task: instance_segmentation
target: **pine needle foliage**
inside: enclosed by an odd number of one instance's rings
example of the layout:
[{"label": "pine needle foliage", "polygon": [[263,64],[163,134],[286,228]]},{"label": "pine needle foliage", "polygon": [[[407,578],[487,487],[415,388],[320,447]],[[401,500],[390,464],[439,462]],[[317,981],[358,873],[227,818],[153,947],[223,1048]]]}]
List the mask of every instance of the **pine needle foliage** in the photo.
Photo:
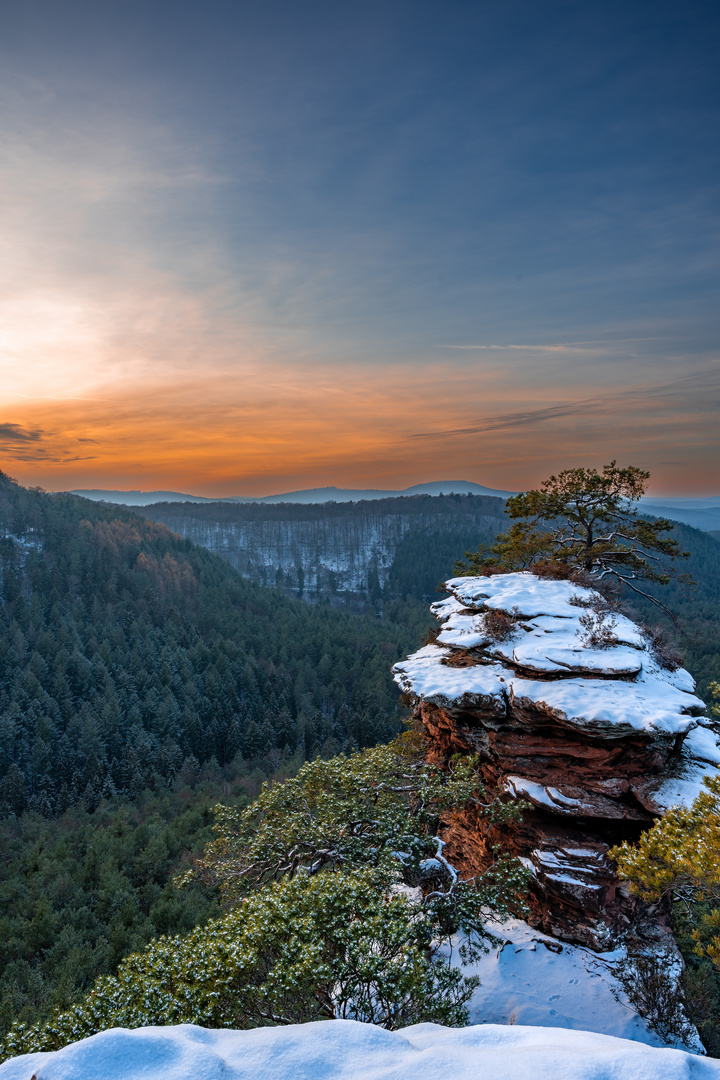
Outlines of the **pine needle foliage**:
[{"label": "pine needle foliage", "polygon": [[[706,896],[717,892],[720,902],[720,774],[705,779],[705,788],[690,807],[672,806],[641,838],[636,847],[626,842],[611,850],[611,857],[615,860],[619,875],[627,879],[637,894],[650,901],[657,901],[663,894],[685,884]],[[720,682],[710,683],[710,692],[716,703],[710,708],[713,715],[720,717]]]},{"label": "pine needle foliage", "polygon": [[687,557],[676,540],[668,535],[674,524],[666,519],[645,519],[633,505],[643,495],[650,473],[634,466],[618,467],[614,460],[600,471],[590,468],[568,469],[544,481],[539,488],[507,499],[506,511],[514,524],[492,544],[466,554],[466,562],[457,563],[456,573],[483,575],[489,571],[535,569],[548,576],[581,577],[596,582],[607,579],[620,583],[659,606],[664,607],[653,595],[639,586],[638,581],[666,585],[675,574],[674,559]]},{"label": "pine needle foliage", "polygon": [[[436,834],[441,814],[473,801],[492,822],[516,820],[520,812],[516,804],[493,800],[483,804],[473,758],[458,758],[445,770],[424,760],[424,739],[410,731],[388,744],[351,755],[306,763],[295,777],[280,784],[267,783],[254,803],[243,810],[224,806],[216,807],[216,838],[181,884],[200,876],[206,883],[218,886],[225,903],[237,902],[251,890],[272,880],[345,867],[372,867],[389,881],[400,880],[415,887],[433,875],[446,876]],[[488,873],[486,884],[495,876],[504,881],[511,860],[503,860],[500,870]]]},{"label": "pine needle foliage", "polygon": [[[683,907],[687,918],[695,925],[693,932],[697,954],[710,959],[720,971],[720,824],[720,774],[705,779],[705,788],[690,807],[674,806],[644,834],[636,847],[625,843],[611,850],[610,855],[615,860],[619,876],[629,881],[632,889],[645,900],[655,901],[670,893]],[[720,683],[715,682],[710,685],[710,691],[716,703],[711,710],[715,716],[720,716]]]},{"label": "pine needle foliage", "polygon": [[163,937],[121,963],[116,977],[102,977],[81,1003],[34,1027],[15,1025],[2,1043],[3,1056],[57,1048],[106,1028],[184,1023],[237,1028],[347,1017],[394,1028],[427,1021],[460,1026],[468,1021],[466,1004],[479,981],[450,964],[450,938],[461,928],[468,939],[460,955],[471,960],[484,946],[483,919],[491,912],[522,911],[527,872],[518,861],[499,853],[486,873],[463,880],[444,855],[438,825],[473,800],[492,821],[516,819],[523,808],[485,799],[470,759],[457,760],[445,771],[424,761],[422,738],[409,733],[390,744],[346,757],[308,763],[293,780],[265,786],[255,804],[245,810],[217,808],[217,835],[187,879],[200,877],[219,885],[230,912],[183,937]]},{"label": "pine needle foliage", "polygon": [[[630,958],[624,988],[651,1025],[664,1039],[668,1034],[682,1042],[687,1034],[689,1019],[697,1028],[707,1052],[714,1057],[720,1057],[720,778],[720,773],[705,779],[705,788],[690,807],[673,806],[641,838],[636,846],[624,843],[609,851],[620,877],[628,881],[633,892],[648,903],[668,898],[672,901],[672,929],[686,966],[681,978],[668,977],[667,965],[662,957],[643,954]],[[710,682],[709,691],[715,702],[710,711],[720,717],[720,682]],[[657,992],[660,1011],[649,1009],[643,997],[645,991]]]}]

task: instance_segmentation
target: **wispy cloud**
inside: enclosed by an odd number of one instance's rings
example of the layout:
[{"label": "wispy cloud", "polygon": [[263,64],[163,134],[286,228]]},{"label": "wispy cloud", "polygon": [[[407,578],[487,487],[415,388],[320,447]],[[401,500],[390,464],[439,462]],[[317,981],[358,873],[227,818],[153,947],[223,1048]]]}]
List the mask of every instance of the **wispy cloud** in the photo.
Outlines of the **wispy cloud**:
[{"label": "wispy cloud", "polygon": [[14,423],[0,423],[0,441],[9,443],[26,442],[36,442],[43,438],[44,432],[40,430],[31,430]]},{"label": "wispy cloud", "polygon": [[585,399],[587,400],[560,404],[543,408],[495,415],[482,418],[474,425],[434,432],[413,433],[409,438],[417,439],[430,438],[445,438],[454,436],[471,435],[511,428],[525,428],[562,417],[579,415],[601,406],[600,399]]},{"label": "wispy cloud", "polygon": [[536,344],[532,343],[520,344],[441,344],[437,347],[463,351],[526,351],[553,352],[564,352],[577,351],[588,346],[599,346],[609,350],[616,346],[633,343],[667,340],[666,338],[645,336],[633,338],[596,339],[550,344]]},{"label": "wispy cloud", "polygon": [[61,396],[55,395],[35,394],[31,395],[18,391],[16,393],[17,397],[35,401],[36,400],[68,401],[87,400],[87,398],[83,395],[69,395]]},{"label": "wispy cloud", "polygon": [[471,435],[513,428],[530,428],[536,425],[565,417],[579,417],[610,409],[638,411],[631,403],[640,403],[640,412],[648,413],[653,410],[658,399],[671,399],[701,388],[710,396],[700,400],[694,397],[688,403],[694,411],[707,411],[716,408],[715,396],[720,388],[720,367],[714,367],[688,373],[676,379],[654,384],[632,387],[534,409],[489,415],[468,426],[432,431],[418,432],[407,436],[414,439],[432,439]]},{"label": "wispy cloud", "polygon": [[438,347],[464,351],[530,351],[553,352],[563,352],[573,350],[578,347],[567,344],[547,345],[524,344],[526,345],[514,344],[497,345],[495,344],[480,344],[452,345],[442,344]]}]

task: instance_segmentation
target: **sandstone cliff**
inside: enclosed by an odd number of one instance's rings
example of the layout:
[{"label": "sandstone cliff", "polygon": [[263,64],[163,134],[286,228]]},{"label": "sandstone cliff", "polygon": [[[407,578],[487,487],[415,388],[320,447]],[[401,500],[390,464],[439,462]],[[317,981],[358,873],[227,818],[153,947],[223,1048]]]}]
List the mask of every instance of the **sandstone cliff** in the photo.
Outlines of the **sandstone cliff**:
[{"label": "sandstone cliff", "polygon": [[[615,876],[606,856],[610,845],[636,836],[672,804],[691,802],[720,759],[720,742],[688,671],[665,667],[641,629],[626,617],[607,611],[598,593],[567,581],[543,580],[528,572],[484,577],[461,577],[446,582],[451,596],[431,609],[442,625],[436,641],[394,667],[395,680],[414,702],[415,712],[431,738],[432,755],[439,761],[459,752],[478,754],[486,786],[530,804],[521,824],[502,838],[533,873],[531,903],[533,924],[558,937],[606,949],[630,930],[642,933],[641,911]],[[449,827],[446,838],[454,860],[469,870],[487,861],[489,846],[501,839],[468,813]]]}]

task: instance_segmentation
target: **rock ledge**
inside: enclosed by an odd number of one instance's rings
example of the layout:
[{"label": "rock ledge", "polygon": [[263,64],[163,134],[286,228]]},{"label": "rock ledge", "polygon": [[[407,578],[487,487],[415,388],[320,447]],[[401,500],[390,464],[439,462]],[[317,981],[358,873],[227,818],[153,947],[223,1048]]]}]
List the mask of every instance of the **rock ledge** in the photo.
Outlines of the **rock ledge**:
[{"label": "rock ledge", "polygon": [[[690,805],[720,761],[720,740],[687,670],[663,668],[639,626],[623,616],[607,612],[600,594],[568,581],[543,580],[528,571],[487,577],[457,577],[446,582],[450,597],[431,606],[442,626],[436,640],[393,668],[395,680],[413,702],[415,714],[430,736],[434,760],[445,760],[457,752],[478,754],[485,784],[509,798],[523,798],[532,808],[510,835],[501,837],[533,872],[532,919],[545,932],[602,950],[632,930],[641,934],[659,932],[658,913],[641,910],[618,881],[606,857],[609,846],[637,835],[673,804]],[[471,871],[489,861],[489,847],[500,838],[469,812],[449,828],[446,838],[454,859]]]}]

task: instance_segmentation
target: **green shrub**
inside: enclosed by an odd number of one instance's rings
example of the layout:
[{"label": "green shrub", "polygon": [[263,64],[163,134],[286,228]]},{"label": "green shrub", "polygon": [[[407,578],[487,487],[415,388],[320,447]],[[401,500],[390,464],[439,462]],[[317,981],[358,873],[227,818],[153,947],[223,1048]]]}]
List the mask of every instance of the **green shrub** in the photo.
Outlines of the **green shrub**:
[{"label": "green shrub", "polygon": [[389,745],[353,755],[304,765],[298,776],[282,784],[266,785],[254,804],[243,811],[220,807],[216,837],[192,874],[218,885],[233,910],[184,937],[163,937],[121,962],[116,977],[102,977],[81,1003],[65,1011],[57,1010],[49,1024],[13,1026],[2,1047],[5,1056],[56,1048],[108,1028],[185,1023],[232,1028],[348,1017],[393,1028],[427,1020],[456,1026],[467,1022],[466,1003],[478,982],[450,964],[452,934],[462,927],[468,939],[460,954],[466,960],[483,947],[483,917],[491,910],[501,913],[518,907],[528,874],[517,860],[499,854],[485,873],[463,880],[445,857],[438,829],[440,817],[473,802],[480,813],[497,821],[518,817],[518,805],[486,801],[469,759],[452,762],[446,771],[423,761],[424,744],[418,737],[406,736]]}]

